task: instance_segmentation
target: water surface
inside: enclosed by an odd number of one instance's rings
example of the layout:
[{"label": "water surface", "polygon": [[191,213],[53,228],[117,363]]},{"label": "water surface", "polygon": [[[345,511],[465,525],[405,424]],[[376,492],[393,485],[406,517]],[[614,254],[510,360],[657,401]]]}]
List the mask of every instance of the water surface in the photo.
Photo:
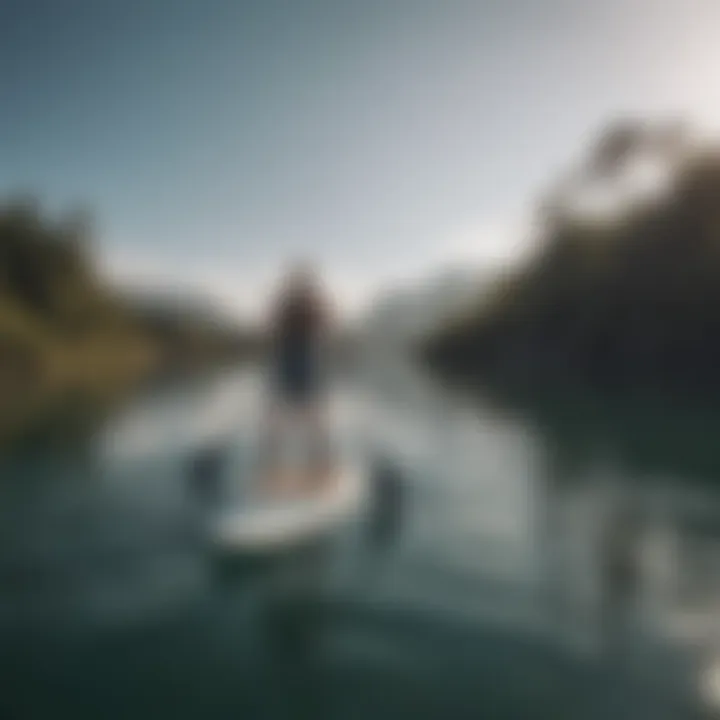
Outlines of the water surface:
[{"label": "water surface", "polygon": [[698,687],[720,648],[720,553],[720,506],[713,486],[714,456],[702,443],[691,453],[680,429],[670,435],[647,419],[639,433],[618,433],[643,461],[596,431],[588,413],[510,413],[479,399],[450,393],[412,369],[400,365],[345,384],[337,396],[337,435],[376,481],[385,472],[398,479],[401,499],[381,533],[372,513],[325,544],[260,565],[219,563],[203,541],[202,519],[208,511],[187,482],[188,457],[208,444],[223,448],[226,497],[238,502],[251,472],[262,388],[258,374],[244,369],[160,389],[129,404],[81,444],[28,447],[3,459],[0,493],[0,656],[5,680],[0,706],[7,718],[230,718],[621,718],[690,718],[703,707]]}]

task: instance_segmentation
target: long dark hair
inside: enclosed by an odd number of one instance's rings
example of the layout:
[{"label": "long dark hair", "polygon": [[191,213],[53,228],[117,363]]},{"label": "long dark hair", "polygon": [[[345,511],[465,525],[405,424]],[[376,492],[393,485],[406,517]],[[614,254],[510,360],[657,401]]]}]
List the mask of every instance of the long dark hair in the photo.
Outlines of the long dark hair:
[{"label": "long dark hair", "polygon": [[319,330],[323,324],[326,316],[324,294],[317,275],[308,263],[297,263],[288,274],[282,290],[279,305],[276,315],[277,330],[282,334],[311,334]]}]

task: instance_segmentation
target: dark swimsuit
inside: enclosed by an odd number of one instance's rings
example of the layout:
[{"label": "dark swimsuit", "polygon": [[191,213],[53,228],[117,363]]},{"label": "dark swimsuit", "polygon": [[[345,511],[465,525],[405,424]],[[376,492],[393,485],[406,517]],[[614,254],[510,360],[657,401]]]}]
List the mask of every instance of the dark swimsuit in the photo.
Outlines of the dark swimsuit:
[{"label": "dark swimsuit", "polygon": [[318,333],[320,321],[319,313],[312,298],[288,298],[280,309],[276,342],[275,379],[277,391],[282,400],[292,403],[303,403],[311,401],[319,395],[323,386],[318,343]]}]

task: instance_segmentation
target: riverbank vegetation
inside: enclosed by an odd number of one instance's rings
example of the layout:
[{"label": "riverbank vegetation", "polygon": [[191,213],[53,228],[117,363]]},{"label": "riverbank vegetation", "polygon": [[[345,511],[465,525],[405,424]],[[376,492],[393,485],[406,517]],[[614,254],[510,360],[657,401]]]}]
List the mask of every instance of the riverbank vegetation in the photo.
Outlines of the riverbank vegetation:
[{"label": "riverbank vegetation", "polygon": [[16,200],[0,206],[0,435],[7,433],[57,403],[105,398],[125,391],[130,385],[155,373],[202,367],[234,359],[249,351],[254,342],[251,334],[231,325],[168,308],[134,303],[98,273],[93,258],[91,228],[87,215],[81,213],[53,220],[30,200]]},{"label": "riverbank vegetation", "polygon": [[656,389],[714,391],[720,388],[720,149],[691,136],[679,126],[647,126],[633,123],[615,126],[605,133],[578,169],[545,197],[538,212],[538,237],[535,251],[513,270],[500,279],[490,297],[461,316],[450,319],[426,341],[422,349],[433,365],[451,376],[531,387],[581,385],[605,390]]}]

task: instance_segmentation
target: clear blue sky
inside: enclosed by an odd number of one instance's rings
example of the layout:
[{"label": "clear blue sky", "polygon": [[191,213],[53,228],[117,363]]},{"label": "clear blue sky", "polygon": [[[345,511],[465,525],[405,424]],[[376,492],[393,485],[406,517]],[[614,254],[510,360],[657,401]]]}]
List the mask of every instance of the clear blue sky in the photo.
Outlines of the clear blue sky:
[{"label": "clear blue sky", "polygon": [[82,201],[97,212],[103,261],[120,276],[187,281],[219,293],[239,305],[257,303],[257,295],[288,254],[311,254],[323,264],[340,294],[353,298],[394,274],[448,258],[490,259],[514,253],[511,229],[539,191],[604,122],[620,114],[680,114],[714,123],[720,119],[719,48],[720,2],[709,0],[236,0],[6,0],[0,3],[0,193],[31,189],[55,208]]}]

